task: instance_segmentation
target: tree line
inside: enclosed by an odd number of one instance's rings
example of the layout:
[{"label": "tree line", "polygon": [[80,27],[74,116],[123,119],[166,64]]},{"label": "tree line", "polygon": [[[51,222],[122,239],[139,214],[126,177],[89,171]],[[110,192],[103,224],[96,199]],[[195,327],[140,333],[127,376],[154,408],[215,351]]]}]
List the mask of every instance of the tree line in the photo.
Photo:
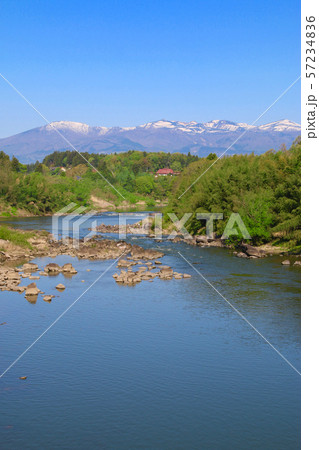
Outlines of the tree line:
[{"label": "tree line", "polygon": [[[5,216],[16,209],[24,209],[33,214],[47,214],[57,211],[67,203],[74,202],[80,205],[90,206],[90,197],[94,194],[117,205],[122,199],[117,193],[117,189],[133,206],[140,200],[144,200],[150,208],[155,205],[155,200],[161,200],[166,199],[170,192],[173,181],[170,177],[160,177],[156,179],[153,174],[160,168],[169,167],[176,171],[181,171],[190,164],[198,160],[198,157],[190,154],[186,155],[178,153],[150,152],[131,151],[109,155],[83,153],[84,158],[91,164],[87,164],[81,155],[75,151],[67,151],[63,152],[55,152],[45,157],[42,163],[38,161],[33,164],[25,165],[20,163],[16,157],[11,158],[3,152],[0,152],[0,174],[2,181],[0,192],[0,199]],[[114,186],[115,190],[102,178],[100,174]]]},{"label": "tree line", "polygon": [[[223,213],[224,219],[215,221],[215,230],[220,236],[232,212],[239,213],[251,236],[253,244],[261,244],[271,241],[285,245],[291,248],[300,249],[301,239],[301,141],[298,137],[288,151],[284,147],[278,152],[271,150],[261,155],[236,155],[224,157],[218,160],[212,166],[212,161],[207,158],[203,158],[189,165],[175,181],[172,187],[171,200],[165,212],[174,212],[180,217],[187,212],[193,212],[192,216],[187,223],[188,230],[192,233],[205,233],[205,223],[195,218],[196,212],[213,213]],[[198,177],[200,178],[183,196],[183,194]],[[233,240],[241,240],[240,234]],[[201,176],[207,168],[207,173]]]}]

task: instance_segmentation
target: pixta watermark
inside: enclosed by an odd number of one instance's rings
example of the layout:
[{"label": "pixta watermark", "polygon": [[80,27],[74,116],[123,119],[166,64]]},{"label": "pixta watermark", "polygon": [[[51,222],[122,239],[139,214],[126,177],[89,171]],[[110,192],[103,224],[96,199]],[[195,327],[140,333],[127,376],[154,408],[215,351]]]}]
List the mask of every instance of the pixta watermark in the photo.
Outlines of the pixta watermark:
[{"label": "pixta watermark", "polygon": [[97,220],[93,218],[96,216],[97,212],[93,210],[83,213],[88,209],[83,206],[77,207],[77,203],[70,203],[52,216],[52,224],[51,231],[54,239],[59,240],[61,239],[63,243],[71,244],[75,247],[79,246],[81,236],[85,242],[96,234],[95,230],[97,225]]},{"label": "pixta watermark", "polygon": [[[185,239],[193,239],[193,237],[186,228],[188,222],[193,217],[205,223],[206,236],[213,241],[216,237],[215,229],[216,221],[224,219],[224,213],[195,213],[187,212],[179,219],[175,213],[168,213],[169,222],[165,221],[165,230],[163,227],[163,217],[162,213],[117,213],[118,220],[114,222],[116,216],[102,215],[92,210],[85,212],[87,208],[82,206],[78,208],[75,203],[71,203],[53,215],[52,222],[52,232],[54,239],[63,241],[74,246],[78,247],[80,239],[86,241],[94,236],[99,232],[115,234],[119,239],[125,239],[128,234],[148,235],[156,239],[172,239],[177,236],[181,236]],[[246,240],[252,239],[239,213],[232,213],[229,218],[221,235],[221,239],[227,239],[233,236],[240,236]],[[113,224],[107,224],[109,217],[112,217]],[[169,234],[164,232],[168,229],[171,230]]]},{"label": "pixta watermark", "polygon": [[[169,234],[163,234],[163,215],[160,213],[145,213],[141,214],[119,213],[119,236],[121,239],[125,239],[127,234],[132,229],[128,224],[129,221],[140,219],[140,229],[146,233],[144,234],[150,234],[157,239],[168,239],[170,240],[177,236],[181,236],[185,239],[193,239],[193,236],[189,232],[186,227],[187,222],[193,217],[193,213],[187,212],[179,219],[175,213],[168,213],[171,224],[166,223],[166,228],[172,228],[171,223],[174,227],[173,231]],[[251,237],[239,213],[232,213],[229,218],[224,229],[221,239],[227,239],[232,236],[236,236],[241,235],[243,239],[249,240]],[[196,213],[195,215],[196,219],[204,221],[205,223],[206,236],[212,239],[215,239],[214,225],[216,220],[223,220],[224,216],[223,213]]]}]

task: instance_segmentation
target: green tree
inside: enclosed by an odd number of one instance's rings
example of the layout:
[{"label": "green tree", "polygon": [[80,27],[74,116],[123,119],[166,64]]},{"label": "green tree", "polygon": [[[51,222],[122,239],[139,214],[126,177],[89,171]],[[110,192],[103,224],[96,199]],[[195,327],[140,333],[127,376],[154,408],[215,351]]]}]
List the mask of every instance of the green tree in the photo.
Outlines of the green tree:
[{"label": "green tree", "polygon": [[141,194],[150,194],[154,188],[154,180],[152,176],[148,175],[144,175],[136,178],[136,190]]},{"label": "green tree", "polygon": [[15,172],[19,172],[20,170],[20,164],[18,160],[15,156],[12,157],[11,166],[13,171]]}]

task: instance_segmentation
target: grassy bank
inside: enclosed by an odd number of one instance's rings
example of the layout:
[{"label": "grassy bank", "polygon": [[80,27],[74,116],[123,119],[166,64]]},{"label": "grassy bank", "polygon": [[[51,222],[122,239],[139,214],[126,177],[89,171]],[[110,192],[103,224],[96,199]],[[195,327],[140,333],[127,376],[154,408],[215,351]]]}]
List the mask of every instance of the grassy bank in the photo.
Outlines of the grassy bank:
[{"label": "grassy bank", "polygon": [[[0,225],[0,239],[3,240],[8,241],[14,245],[16,245],[22,247],[31,249],[32,247],[28,240],[36,235],[35,234],[34,232],[25,232],[20,230],[16,230],[4,225]],[[0,247],[1,249],[1,245],[0,243]]]}]

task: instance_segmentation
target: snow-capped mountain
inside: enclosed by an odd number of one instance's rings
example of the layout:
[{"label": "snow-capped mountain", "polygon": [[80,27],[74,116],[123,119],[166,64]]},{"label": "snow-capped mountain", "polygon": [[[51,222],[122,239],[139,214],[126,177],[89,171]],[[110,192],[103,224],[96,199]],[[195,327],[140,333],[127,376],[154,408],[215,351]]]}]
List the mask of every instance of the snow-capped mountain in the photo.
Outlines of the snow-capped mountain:
[{"label": "snow-capped mountain", "polygon": [[95,153],[110,153],[130,150],[157,151],[191,153],[205,156],[211,152],[221,154],[231,145],[231,149],[226,153],[246,153],[250,152],[261,153],[272,148],[277,150],[282,143],[289,147],[295,138],[299,135],[301,130],[300,125],[286,119],[258,126],[224,120],[213,120],[207,123],[171,121],[163,119],[134,127],[93,127],[83,123],[64,121],[55,122],[0,140],[0,149],[10,155],[14,155],[24,162],[33,162],[37,160],[42,160],[44,156],[54,151],[72,150],[70,143],[79,151],[85,151]]}]

